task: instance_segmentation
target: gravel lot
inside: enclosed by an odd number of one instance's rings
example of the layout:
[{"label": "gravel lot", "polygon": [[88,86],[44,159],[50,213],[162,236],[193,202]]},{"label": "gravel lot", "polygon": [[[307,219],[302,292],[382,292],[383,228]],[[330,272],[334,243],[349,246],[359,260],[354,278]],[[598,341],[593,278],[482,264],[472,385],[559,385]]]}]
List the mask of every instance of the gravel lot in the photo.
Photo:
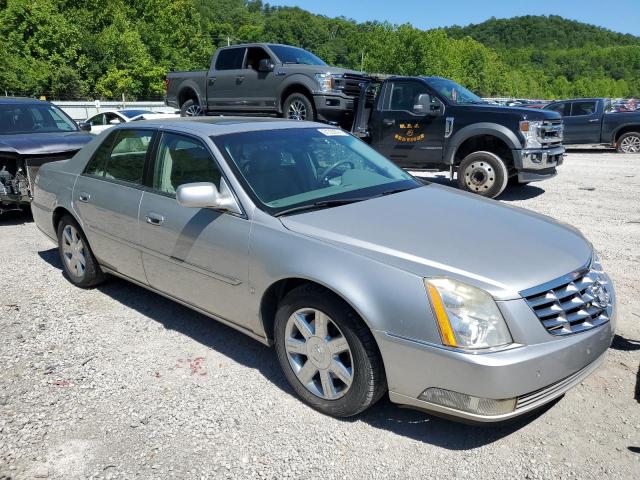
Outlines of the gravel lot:
[{"label": "gravel lot", "polygon": [[[77,289],[64,279],[56,250],[27,217],[0,217],[0,335],[0,479],[13,478],[391,478],[534,478],[625,479],[640,477],[640,157],[592,151],[570,152],[559,176],[549,181],[507,191],[501,201],[547,214],[578,227],[594,244],[617,287],[620,316],[617,335],[604,366],[543,413],[505,427],[470,427],[398,407],[385,400],[353,420],[335,420],[313,411],[294,397],[279,369],[274,352],[235,331],[139,287],[116,279],[91,292]],[[442,176],[435,180],[449,184]]]}]

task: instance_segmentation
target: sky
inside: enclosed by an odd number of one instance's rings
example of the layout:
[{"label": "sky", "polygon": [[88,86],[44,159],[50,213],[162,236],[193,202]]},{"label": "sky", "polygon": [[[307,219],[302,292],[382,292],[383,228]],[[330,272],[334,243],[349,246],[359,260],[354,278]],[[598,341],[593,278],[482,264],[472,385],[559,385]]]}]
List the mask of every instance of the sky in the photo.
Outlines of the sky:
[{"label": "sky", "polygon": [[369,20],[388,21],[395,24],[410,23],[417,28],[426,29],[455,25],[463,26],[473,23],[480,23],[492,17],[503,18],[526,15],[559,15],[563,17],[607,28],[618,32],[629,33],[640,36],[640,0],[565,0],[543,1],[519,0],[367,0],[266,0],[271,5],[297,6],[311,12],[332,17],[343,16],[360,22]]}]

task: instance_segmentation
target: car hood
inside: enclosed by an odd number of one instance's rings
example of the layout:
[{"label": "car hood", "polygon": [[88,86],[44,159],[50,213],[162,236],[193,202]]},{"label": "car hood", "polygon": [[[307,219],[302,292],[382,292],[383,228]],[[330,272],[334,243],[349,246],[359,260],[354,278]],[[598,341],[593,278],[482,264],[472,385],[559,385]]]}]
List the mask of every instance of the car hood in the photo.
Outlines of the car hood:
[{"label": "car hood", "polygon": [[38,133],[26,135],[0,135],[0,151],[7,151],[24,155],[37,155],[55,153],[59,153],[78,150],[95,137],[85,132],[65,132],[63,133]]},{"label": "car hood", "polygon": [[591,260],[592,246],[576,229],[559,223],[548,217],[436,184],[429,185],[400,193],[342,206],[300,214],[280,217],[285,227],[300,234],[315,238],[424,277],[445,275],[476,285],[490,292],[495,298],[503,300],[519,298],[518,292],[534,287],[584,267]]}]

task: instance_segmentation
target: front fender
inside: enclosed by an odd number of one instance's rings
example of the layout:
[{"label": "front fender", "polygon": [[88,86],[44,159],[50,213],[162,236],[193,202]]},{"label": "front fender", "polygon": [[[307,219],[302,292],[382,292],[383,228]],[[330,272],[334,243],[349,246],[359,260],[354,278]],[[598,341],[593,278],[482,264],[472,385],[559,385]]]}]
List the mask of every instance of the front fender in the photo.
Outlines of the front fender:
[{"label": "front fender", "polygon": [[475,136],[484,135],[489,135],[500,139],[512,150],[518,150],[523,148],[521,142],[515,133],[507,127],[499,124],[487,122],[482,122],[469,125],[461,129],[453,135],[447,144],[444,156],[445,164],[450,165],[454,164],[455,153],[465,140]]},{"label": "front fender", "polygon": [[318,84],[314,79],[304,74],[297,73],[286,77],[281,84],[277,97],[277,108],[279,113],[281,113],[281,107],[284,100],[284,93],[291,87],[295,85],[297,86],[301,86],[306,89],[309,93],[311,95],[318,90]]}]

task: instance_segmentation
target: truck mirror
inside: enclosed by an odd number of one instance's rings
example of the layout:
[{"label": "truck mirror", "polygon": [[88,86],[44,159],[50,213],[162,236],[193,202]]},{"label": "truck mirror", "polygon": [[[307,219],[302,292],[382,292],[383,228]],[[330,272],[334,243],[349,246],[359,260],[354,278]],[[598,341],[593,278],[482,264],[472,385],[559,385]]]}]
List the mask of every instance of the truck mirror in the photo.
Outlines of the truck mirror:
[{"label": "truck mirror", "polygon": [[270,72],[274,70],[275,66],[271,60],[267,58],[264,58],[259,61],[258,67],[258,71],[263,72]]},{"label": "truck mirror", "polygon": [[426,93],[422,93],[417,96],[413,108],[413,113],[418,114],[429,114],[431,110],[431,96]]},{"label": "truck mirror", "polygon": [[80,122],[78,125],[78,126],[81,131],[90,132],[91,130],[91,124],[87,122]]}]

